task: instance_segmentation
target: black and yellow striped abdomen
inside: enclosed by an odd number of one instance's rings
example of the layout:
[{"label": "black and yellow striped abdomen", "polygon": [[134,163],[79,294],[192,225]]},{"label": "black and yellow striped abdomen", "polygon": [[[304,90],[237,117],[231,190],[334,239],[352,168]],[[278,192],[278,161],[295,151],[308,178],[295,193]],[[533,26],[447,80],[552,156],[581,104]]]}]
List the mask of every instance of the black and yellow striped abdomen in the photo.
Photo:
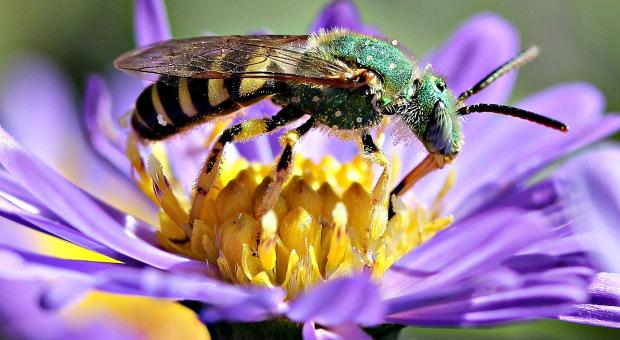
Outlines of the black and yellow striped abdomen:
[{"label": "black and yellow striped abdomen", "polygon": [[131,125],[133,129],[141,138],[149,140],[160,140],[181,132],[197,124],[207,121],[212,118],[229,114],[273,94],[281,92],[283,85],[272,80],[243,78],[215,79],[194,79],[167,77],[165,81],[160,81],[149,86],[138,97],[131,119]]}]

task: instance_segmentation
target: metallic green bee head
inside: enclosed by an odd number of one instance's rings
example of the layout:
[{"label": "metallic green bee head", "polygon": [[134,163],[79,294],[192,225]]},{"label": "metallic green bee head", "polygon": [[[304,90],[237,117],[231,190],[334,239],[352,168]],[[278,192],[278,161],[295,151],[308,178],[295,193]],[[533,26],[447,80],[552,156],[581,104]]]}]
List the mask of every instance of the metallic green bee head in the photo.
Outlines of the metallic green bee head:
[{"label": "metallic green bee head", "polygon": [[461,128],[460,116],[475,112],[492,112],[525,119],[542,125],[562,131],[567,131],[568,127],[564,124],[553,119],[520,109],[508,106],[496,104],[479,104],[464,106],[465,99],[485,88],[508,71],[515,69],[534,58],[538,53],[537,47],[531,47],[496,69],[472,87],[455,97],[442,78],[434,75],[429,66],[413,81],[410,98],[401,101],[396,111],[407,126],[422,142],[429,153],[440,157],[445,161],[450,161],[456,157],[463,143]]},{"label": "metallic green bee head", "polygon": [[429,152],[448,156],[456,155],[460,149],[462,140],[460,124],[460,119],[456,114],[455,108],[457,103],[451,91],[446,85],[444,79],[434,75],[428,68],[416,83],[417,87],[414,96],[413,101],[422,115],[424,123],[422,127],[416,127],[417,131],[416,134],[422,142]]}]

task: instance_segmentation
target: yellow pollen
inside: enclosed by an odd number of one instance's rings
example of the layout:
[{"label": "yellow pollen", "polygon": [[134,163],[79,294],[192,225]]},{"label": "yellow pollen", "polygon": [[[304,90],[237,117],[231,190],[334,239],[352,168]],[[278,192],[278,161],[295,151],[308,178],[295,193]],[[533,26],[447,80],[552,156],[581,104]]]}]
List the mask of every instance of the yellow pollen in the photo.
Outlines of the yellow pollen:
[{"label": "yellow pollen", "polygon": [[[393,198],[395,214],[388,222],[387,203],[372,195],[375,176],[368,161],[359,157],[343,164],[328,156],[317,163],[296,154],[291,180],[285,184],[273,208],[261,216],[259,206],[267,188],[272,181],[272,164],[249,163],[244,159],[224,160],[215,186],[205,199],[200,217],[189,221],[190,196],[178,189],[179,185],[170,174],[165,155],[158,151],[145,162],[139,155],[137,142],[129,140],[127,153],[133,167],[136,183],[160,208],[160,224],[158,239],[162,247],[169,251],[193,258],[207,261],[217,266],[223,279],[233,283],[284,288],[291,299],[317,283],[363,271],[370,273],[377,281],[395,261],[452,223],[452,216],[441,216],[441,202],[454,181],[454,174],[450,175],[431,207],[402,202],[399,198]],[[377,183],[383,188],[391,187],[394,183]],[[391,159],[397,168],[400,160]]]}]

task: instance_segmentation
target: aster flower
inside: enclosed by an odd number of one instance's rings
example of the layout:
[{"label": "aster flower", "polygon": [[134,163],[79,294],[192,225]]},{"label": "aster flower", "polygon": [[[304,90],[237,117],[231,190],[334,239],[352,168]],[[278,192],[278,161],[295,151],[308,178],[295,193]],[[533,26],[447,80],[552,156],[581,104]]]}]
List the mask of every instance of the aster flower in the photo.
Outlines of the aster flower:
[{"label": "aster flower", "polygon": [[[91,195],[45,165],[5,131],[0,131],[0,161],[7,170],[1,173],[1,216],[30,228],[51,234],[114,259],[114,263],[64,259],[34,253],[3,241],[3,250],[22,260],[15,269],[47,284],[40,297],[47,309],[59,308],[91,289],[125,294],[190,301],[208,325],[223,320],[253,322],[283,317],[304,324],[300,332],[307,338],[365,336],[359,326],[373,326],[385,323],[432,326],[473,326],[549,317],[592,324],[617,325],[617,274],[600,273],[608,255],[594,256],[581,230],[593,231],[567,212],[574,202],[566,196],[565,184],[587,173],[594,182],[606,168],[580,168],[580,157],[567,165],[579,168],[570,176],[554,176],[532,183],[531,177],[565,155],[609,135],[620,128],[620,118],[603,114],[603,98],[593,86],[581,83],[559,85],[528,98],[515,106],[565,120],[572,128],[571,134],[560,136],[505,117],[477,117],[463,124],[467,142],[454,166],[424,179],[397,207],[397,215],[386,224],[376,219],[367,230],[373,169],[361,159],[351,159],[356,150],[348,143],[310,134],[299,147],[294,177],[283,191],[280,206],[259,220],[253,220],[253,197],[267,183],[272,159],[279,149],[273,137],[263,137],[228,151],[218,190],[211,198],[212,202],[196,222],[189,244],[175,244],[187,220],[186,200],[209,142],[227,122],[201,127],[189,135],[142,150],[130,143],[126,149],[127,136],[113,118],[111,97],[103,80],[96,76],[88,79],[85,110],[89,137],[96,152],[128,177],[104,184],[129,193],[141,203],[127,206],[113,193]],[[441,47],[424,60],[445,76],[449,85],[457,94],[517,52],[518,38],[512,26],[496,15],[482,14],[469,20]],[[154,1],[136,1],[136,35],[139,45],[170,38],[162,3]],[[368,33],[379,32],[360,23],[356,8],[348,2],[335,2],[322,12],[312,28],[339,26]],[[499,104],[507,100],[516,77],[513,73],[474,99]],[[422,156],[411,156],[411,149],[395,147],[388,136],[384,146],[399,169],[410,169]],[[262,226],[259,245],[252,247],[256,222]],[[600,206],[602,215],[611,214],[614,207]],[[62,278],[61,284],[55,284],[45,272]],[[73,180],[90,190],[89,181]],[[138,218],[124,210],[140,210]],[[325,149],[331,157],[316,152]],[[146,195],[136,196],[136,187]],[[599,224],[609,226],[608,219]]]}]

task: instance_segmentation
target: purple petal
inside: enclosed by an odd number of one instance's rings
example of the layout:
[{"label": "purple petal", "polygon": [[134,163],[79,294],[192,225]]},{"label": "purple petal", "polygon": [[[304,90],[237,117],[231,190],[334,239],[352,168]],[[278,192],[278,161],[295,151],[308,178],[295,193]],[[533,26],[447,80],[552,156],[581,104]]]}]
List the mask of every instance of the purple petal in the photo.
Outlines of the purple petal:
[{"label": "purple petal", "polygon": [[573,185],[571,188],[575,197],[573,212],[577,218],[574,224],[574,229],[584,237],[592,251],[595,260],[605,271],[620,272],[620,265],[617,261],[620,257],[620,228],[618,228],[620,219],[620,173],[617,168],[620,163],[620,147],[616,144],[609,144],[583,154],[571,160],[559,170],[559,174],[571,180]]},{"label": "purple petal", "polygon": [[101,272],[97,277],[98,281],[102,283],[97,288],[130,294],[182,300],[196,300],[204,303],[207,307],[200,314],[202,320],[208,323],[224,320],[239,321],[259,321],[280,315],[283,307],[284,291],[280,289],[270,289],[253,286],[245,287],[229,284],[208,278],[204,276],[188,275],[177,275],[151,269],[142,270],[131,268],[121,270]]},{"label": "purple petal", "polygon": [[[252,286],[246,287],[224,283],[210,278],[204,275],[193,275],[175,274],[149,268],[136,268],[120,264],[61,259],[42,255],[33,254],[12,249],[13,260],[3,262],[4,268],[0,275],[16,277],[32,277],[44,279],[48,282],[40,293],[40,297],[45,300],[47,306],[54,307],[62,306],[67,298],[72,299],[71,291],[62,285],[53,285],[61,278],[75,287],[85,287],[116,293],[180,300],[196,300],[204,303],[207,307],[201,315],[204,321],[213,322],[220,320],[257,321],[280,315],[284,307],[284,291],[280,289],[269,289]],[[7,251],[0,249],[0,256],[6,257]],[[74,290],[77,294],[82,290]]]},{"label": "purple petal", "polygon": [[[517,106],[554,117],[554,112],[561,112],[572,125],[572,130],[565,134],[514,119],[507,120],[482,137],[475,137],[480,145],[465,147],[455,162],[458,175],[462,178],[468,178],[468,181],[458,181],[448,197],[449,205],[447,209],[454,209],[485,183],[499,177],[503,178],[505,182],[515,181],[517,177],[538,168],[583,146],[605,137],[620,128],[618,118],[610,115],[601,117],[603,103],[599,91],[589,85],[581,84],[565,84],[546,90]],[[506,156],[506,150],[510,150],[509,157]],[[572,98],[567,101],[562,98]],[[466,213],[461,210],[459,214]]]},{"label": "purple petal", "polygon": [[[552,270],[525,275],[516,275],[500,268],[492,272],[477,276],[443,287],[436,287],[430,290],[394,299],[388,302],[391,311],[396,312],[387,317],[387,321],[416,325],[447,326],[472,326],[489,325],[506,322],[544,317],[553,317],[572,309],[574,304],[587,300],[586,288],[588,280],[594,272],[581,267]],[[588,278],[583,278],[584,273]]]},{"label": "purple petal", "polygon": [[368,340],[372,339],[369,335],[362,330],[358,325],[340,325],[326,329],[322,328],[317,329],[314,322],[307,322],[303,324],[302,333],[303,340],[342,340],[351,339]]},{"label": "purple petal", "polygon": [[[19,209],[3,199],[0,203],[0,215],[23,226],[55,236],[80,246],[94,251],[120,261],[126,261],[132,263],[131,259],[126,257],[121,254],[106,247],[97,242],[90,239],[79,232],[59,222],[54,221],[38,215],[29,213]],[[0,240],[0,244],[11,245],[15,243],[8,235]]]},{"label": "purple petal", "polygon": [[380,36],[380,32],[377,28],[363,24],[358,10],[354,3],[350,1],[333,1],[321,11],[311,26],[310,31],[314,33],[320,31],[321,29],[330,30],[336,28],[342,28],[368,35]]},{"label": "purple petal", "polygon": [[170,39],[171,35],[164,2],[160,0],[135,0],[134,23],[136,46],[141,47],[157,42]]},{"label": "purple petal", "polygon": [[384,310],[378,287],[367,276],[357,276],[327,281],[292,301],[290,309],[287,314],[290,319],[299,322],[313,321],[325,326],[345,324],[355,324],[372,325],[382,322]]},{"label": "purple petal", "polygon": [[387,271],[382,280],[382,290],[384,295],[391,298],[403,294],[410,294],[448,283],[461,278],[483,272],[497,266],[504,260],[515,254],[520,250],[535,242],[547,239],[551,236],[548,222],[543,215],[532,213],[526,214],[520,209],[496,209],[457,221],[449,228],[435,235],[432,239],[413,250],[398,261]]},{"label": "purple petal", "polygon": [[447,326],[463,326],[486,325],[542,317],[551,317],[568,312],[573,305],[587,300],[586,289],[594,272],[589,266],[586,254],[578,253],[580,248],[565,247],[562,252],[555,255],[536,252],[536,245],[563,239],[568,228],[552,228],[549,217],[520,210],[503,208],[488,211],[460,220],[405,256],[390,268],[383,278],[381,287],[388,307],[388,321],[419,325]]},{"label": "purple petal", "polygon": [[103,157],[109,161],[128,177],[131,166],[124,152],[124,141],[126,137],[112,117],[111,104],[111,98],[103,79],[96,75],[92,75],[87,78],[84,102],[84,109],[86,125],[91,143],[96,151]]},{"label": "purple petal", "polygon": [[159,268],[167,268],[171,270],[207,270],[207,264],[177,256],[156,248],[140,239],[123,225],[119,223],[103,209],[99,204],[63,178],[51,170],[31,155],[12,139],[4,130],[0,129],[0,161],[14,177],[23,183],[25,188],[41,201],[48,208],[60,216],[72,226],[94,240],[116,251]]},{"label": "purple petal", "polygon": [[135,339],[141,336],[126,325],[122,325],[115,320],[104,318],[97,318],[86,325],[76,326],[68,323],[67,319],[56,313],[49,313],[39,307],[39,295],[44,285],[41,281],[26,279],[0,279],[0,319],[2,319],[2,335],[11,339],[108,339]]},{"label": "purple petal", "polygon": [[577,305],[576,310],[564,315],[559,316],[558,319],[565,321],[599,326],[620,328],[620,274],[608,273],[599,273],[590,287],[589,291],[591,298],[589,303]]},{"label": "purple petal", "polygon": [[558,317],[559,320],[596,326],[607,327],[620,328],[620,307],[616,306],[606,306],[587,304],[577,305],[576,310],[568,314],[562,315]]}]

